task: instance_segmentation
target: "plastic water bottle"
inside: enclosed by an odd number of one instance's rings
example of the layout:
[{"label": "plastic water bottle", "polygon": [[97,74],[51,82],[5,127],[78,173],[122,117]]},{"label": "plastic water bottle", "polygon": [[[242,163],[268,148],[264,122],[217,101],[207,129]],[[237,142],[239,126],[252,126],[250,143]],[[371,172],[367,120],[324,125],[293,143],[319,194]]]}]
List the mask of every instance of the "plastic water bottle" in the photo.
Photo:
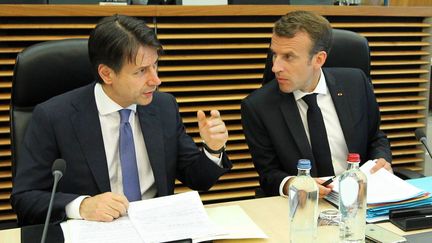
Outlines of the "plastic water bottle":
[{"label": "plastic water bottle", "polygon": [[297,169],[298,167],[298,175],[294,178],[289,187],[289,203],[290,209],[289,213],[290,227],[290,243],[305,242],[315,242],[317,235],[318,205],[318,187],[314,179],[310,176],[311,162],[305,159],[302,159],[298,161]]},{"label": "plastic water bottle", "polygon": [[359,168],[360,158],[359,154],[350,153],[347,160],[348,166],[347,170],[340,176],[339,183],[339,210],[341,214],[340,233],[340,240],[343,242],[365,242],[365,236],[366,215],[367,203],[367,179],[364,173]]}]

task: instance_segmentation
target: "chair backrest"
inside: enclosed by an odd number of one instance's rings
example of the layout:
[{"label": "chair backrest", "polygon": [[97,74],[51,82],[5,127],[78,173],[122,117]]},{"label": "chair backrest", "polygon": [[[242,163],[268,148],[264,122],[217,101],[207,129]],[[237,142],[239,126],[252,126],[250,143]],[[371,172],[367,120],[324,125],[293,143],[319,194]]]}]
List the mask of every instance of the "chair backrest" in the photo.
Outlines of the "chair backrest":
[{"label": "chair backrest", "polygon": [[[326,61],[323,67],[346,67],[357,68],[362,69],[365,74],[370,78],[370,52],[367,39],[354,32],[345,30],[333,29],[333,40],[331,49]],[[263,84],[264,84],[274,79],[276,77],[272,71],[273,62],[272,61],[272,54],[270,49],[267,56],[266,63],[263,78]]]},{"label": "chair backrest", "polygon": [[88,55],[87,39],[65,39],[67,40],[50,41],[36,44],[27,48],[17,55],[12,85],[11,105],[10,109],[11,129],[12,167],[13,177],[15,174],[15,169],[22,141],[33,110],[36,105],[53,97],[92,82],[94,79]]}]

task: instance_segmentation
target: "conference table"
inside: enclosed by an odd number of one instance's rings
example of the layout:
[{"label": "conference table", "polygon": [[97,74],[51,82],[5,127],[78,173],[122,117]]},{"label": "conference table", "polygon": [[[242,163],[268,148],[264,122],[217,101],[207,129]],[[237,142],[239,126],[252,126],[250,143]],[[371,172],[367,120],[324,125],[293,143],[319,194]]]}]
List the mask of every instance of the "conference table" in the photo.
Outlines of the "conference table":
[{"label": "conference table", "polygon": [[[288,199],[283,197],[277,196],[275,197],[270,197],[255,199],[228,202],[206,205],[205,208],[220,207],[220,206],[239,205],[248,215],[264,232],[269,238],[265,239],[255,239],[219,240],[213,241],[219,243],[247,243],[289,242]],[[22,228],[18,228],[0,231],[0,243],[14,243],[39,242],[41,237],[37,237],[42,228],[40,225],[35,231],[34,228],[26,228],[27,234],[22,241],[22,234],[23,236]],[[405,232],[396,227],[392,224],[388,222],[376,224],[399,235],[405,236],[408,235],[432,231],[432,229],[420,230]],[[318,242],[326,242],[327,236],[334,234],[339,234],[336,230],[332,232],[319,227],[318,236]],[[60,227],[57,226],[55,230],[49,230],[49,234],[51,234],[51,242],[58,242],[58,238],[62,239],[61,231]],[[321,211],[327,209],[334,208],[333,206],[324,200],[320,200],[319,207]],[[48,242],[50,242],[50,237],[48,237]],[[53,236],[53,234],[58,234],[57,236]]]}]

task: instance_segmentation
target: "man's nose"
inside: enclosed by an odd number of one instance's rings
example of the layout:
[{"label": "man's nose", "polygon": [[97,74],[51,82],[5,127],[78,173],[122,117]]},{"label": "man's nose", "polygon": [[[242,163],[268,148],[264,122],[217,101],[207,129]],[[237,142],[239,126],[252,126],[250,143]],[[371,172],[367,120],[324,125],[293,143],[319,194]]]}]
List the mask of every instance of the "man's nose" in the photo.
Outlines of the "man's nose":
[{"label": "man's nose", "polygon": [[157,68],[151,68],[150,72],[150,76],[148,80],[148,85],[155,86],[157,86],[161,84],[161,81],[159,77],[158,78]]},{"label": "man's nose", "polygon": [[272,72],[277,73],[281,71],[282,71],[282,65],[280,63],[280,58],[278,58],[277,56],[273,58],[273,61]]}]

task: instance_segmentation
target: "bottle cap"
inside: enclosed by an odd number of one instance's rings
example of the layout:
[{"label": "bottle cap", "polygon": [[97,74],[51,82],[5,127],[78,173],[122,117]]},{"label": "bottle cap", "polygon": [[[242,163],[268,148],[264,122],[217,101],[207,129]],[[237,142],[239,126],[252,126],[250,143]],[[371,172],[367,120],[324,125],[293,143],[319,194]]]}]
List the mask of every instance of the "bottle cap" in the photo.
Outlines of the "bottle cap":
[{"label": "bottle cap", "polygon": [[306,159],[300,159],[298,162],[297,168],[300,169],[311,169],[311,164],[310,160]]},{"label": "bottle cap", "polygon": [[349,153],[348,155],[347,162],[356,163],[360,162],[360,155],[357,153]]}]

